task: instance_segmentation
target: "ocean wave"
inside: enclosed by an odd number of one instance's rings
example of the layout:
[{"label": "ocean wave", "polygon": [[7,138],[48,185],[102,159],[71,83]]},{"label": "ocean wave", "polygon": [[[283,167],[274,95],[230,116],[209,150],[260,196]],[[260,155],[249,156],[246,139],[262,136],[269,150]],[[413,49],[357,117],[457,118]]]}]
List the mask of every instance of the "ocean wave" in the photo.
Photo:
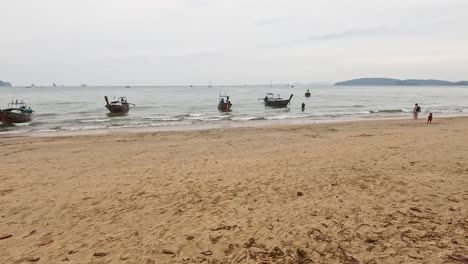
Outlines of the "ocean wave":
[{"label": "ocean wave", "polygon": [[113,124],[107,128],[111,129],[128,128],[136,128],[155,127],[175,126],[188,125],[181,122],[161,122],[159,123],[143,123],[117,124]]},{"label": "ocean wave", "polygon": [[265,118],[263,117],[232,117],[231,120],[236,121],[245,121],[260,120],[265,120]]},{"label": "ocean wave", "polygon": [[0,135],[16,134],[25,133],[30,131],[27,130],[0,130]]},{"label": "ocean wave", "polygon": [[91,119],[89,120],[80,120],[79,123],[97,123],[108,122],[112,120],[110,119]]},{"label": "ocean wave", "polygon": [[24,123],[17,123],[13,124],[14,126],[19,127],[30,126],[31,124],[31,122],[28,122]]},{"label": "ocean wave", "polygon": [[143,119],[157,121],[164,121],[162,122],[171,121],[180,121],[183,119],[181,118],[169,116],[145,116],[147,117],[142,117]]},{"label": "ocean wave", "polygon": [[30,123],[30,126],[39,126],[47,124],[47,122],[33,121]]},{"label": "ocean wave", "polygon": [[36,117],[51,117],[58,116],[58,114],[56,113],[37,113],[37,112],[33,115]]},{"label": "ocean wave", "polygon": [[305,118],[309,116],[301,115],[278,115],[276,116],[267,116],[263,118],[266,120],[281,120],[288,119]]},{"label": "ocean wave", "polygon": [[150,127],[150,123],[131,123],[129,124],[111,124],[113,125],[106,127],[110,129],[123,128],[137,128],[146,127]]},{"label": "ocean wave", "polygon": [[56,132],[59,130],[51,129],[41,129],[39,130],[35,130],[31,132],[36,133],[43,133],[52,132]]},{"label": "ocean wave", "polygon": [[73,126],[75,127],[63,127],[62,130],[71,131],[90,130],[103,129],[108,128],[105,126],[81,126],[77,127]]},{"label": "ocean wave", "polygon": [[152,127],[158,127],[175,126],[181,126],[193,124],[191,123],[175,122],[165,122],[163,123],[153,123],[149,125]]},{"label": "ocean wave", "polygon": [[467,112],[468,110],[468,109],[432,109],[434,110],[429,110],[425,112],[441,113],[445,114],[450,113],[460,113]]},{"label": "ocean wave", "polygon": [[198,120],[205,121],[216,121],[225,120],[229,120],[232,118],[228,115],[225,115],[221,116],[205,116],[198,119]]},{"label": "ocean wave", "polygon": [[368,112],[372,114],[377,113],[402,113],[406,112],[402,109],[387,109],[383,110],[371,110]]},{"label": "ocean wave", "polygon": [[190,113],[188,114],[183,114],[177,115],[174,117],[179,118],[195,118],[200,117],[206,114],[198,113]]}]

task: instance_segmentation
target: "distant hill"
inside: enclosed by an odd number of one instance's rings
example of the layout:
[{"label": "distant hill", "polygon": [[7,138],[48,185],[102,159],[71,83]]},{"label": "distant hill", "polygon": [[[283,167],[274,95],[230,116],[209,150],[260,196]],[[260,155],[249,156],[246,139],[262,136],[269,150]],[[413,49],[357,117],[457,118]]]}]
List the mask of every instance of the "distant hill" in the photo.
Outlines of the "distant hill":
[{"label": "distant hill", "polygon": [[441,80],[436,80],[430,79],[426,80],[420,79],[411,79],[403,80],[387,78],[359,78],[361,79],[356,79],[335,83],[335,86],[341,86],[364,85],[374,85],[378,86],[381,85],[404,86],[415,86],[419,85],[428,86],[449,86],[464,85],[468,85],[468,81],[453,82]]},{"label": "distant hill", "polygon": [[7,82],[4,82],[0,80],[0,87],[11,87],[12,86],[11,83]]}]

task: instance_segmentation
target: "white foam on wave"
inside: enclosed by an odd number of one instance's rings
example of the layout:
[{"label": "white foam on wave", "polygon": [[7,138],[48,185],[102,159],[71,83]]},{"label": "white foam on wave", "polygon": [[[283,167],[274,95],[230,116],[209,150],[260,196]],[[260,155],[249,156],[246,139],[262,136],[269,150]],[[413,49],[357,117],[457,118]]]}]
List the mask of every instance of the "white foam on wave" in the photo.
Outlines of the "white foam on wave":
[{"label": "white foam on wave", "polygon": [[264,118],[257,117],[253,117],[247,116],[249,117],[232,117],[231,120],[236,121],[244,121],[257,120],[262,119]]},{"label": "white foam on wave", "polygon": [[212,116],[202,117],[198,120],[205,121],[218,121],[223,120],[230,119],[230,116],[225,115],[223,116]]},{"label": "white foam on wave", "polygon": [[147,117],[142,117],[143,119],[155,121],[180,121],[181,119],[176,117],[168,116],[145,116]]},{"label": "white foam on wave", "polygon": [[81,120],[78,122],[83,123],[97,123],[108,122],[112,120],[110,119],[91,119],[87,120]]},{"label": "white foam on wave", "polygon": [[16,134],[28,132],[28,130],[9,130],[5,131],[0,131],[0,135]]},{"label": "white foam on wave", "polygon": [[35,130],[31,132],[36,133],[43,133],[52,132],[56,132],[59,130],[49,129],[42,129],[40,130]]},{"label": "white foam on wave", "polygon": [[298,116],[288,115],[278,115],[276,116],[268,116],[264,118],[267,120],[280,120],[289,119],[298,118]]},{"label": "white foam on wave", "polygon": [[81,126],[79,127],[64,127],[61,129],[68,131],[72,131],[89,130],[104,129],[107,127],[103,126]]},{"label": "white foam on wave", "polygon": [[30,122],[26,122],[28,123],[15,123],[14,126],[19,127],[28,126],[32,123]]}]

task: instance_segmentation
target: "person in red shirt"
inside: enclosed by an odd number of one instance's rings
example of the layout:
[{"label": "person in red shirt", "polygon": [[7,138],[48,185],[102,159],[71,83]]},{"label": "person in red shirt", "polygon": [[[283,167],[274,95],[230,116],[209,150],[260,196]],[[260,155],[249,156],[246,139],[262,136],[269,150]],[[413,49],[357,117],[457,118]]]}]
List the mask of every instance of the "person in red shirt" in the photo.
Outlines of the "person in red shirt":
[{"label": "person in red shirt", "polygon": [[431,112],[428,117],[427,124],[431,124],[432,122],[433,116]]}]

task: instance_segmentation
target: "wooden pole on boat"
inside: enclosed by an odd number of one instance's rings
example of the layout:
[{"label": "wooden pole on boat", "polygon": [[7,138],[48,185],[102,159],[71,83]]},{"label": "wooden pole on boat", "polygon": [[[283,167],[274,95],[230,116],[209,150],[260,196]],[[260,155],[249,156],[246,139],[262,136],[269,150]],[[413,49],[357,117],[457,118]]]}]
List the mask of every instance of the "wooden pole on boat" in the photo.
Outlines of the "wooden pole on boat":
[{"label": "wooden pole on boat", "polygon": [[290,104],[290,102],[293,96],[293,94],[291,94],[289,100],[288,99],[288,104]]},{"label": "wooden pole on boat", "polygon": [[106,96],[104,96],[106,103],[106,105],[109,105],[108,97]]}]

